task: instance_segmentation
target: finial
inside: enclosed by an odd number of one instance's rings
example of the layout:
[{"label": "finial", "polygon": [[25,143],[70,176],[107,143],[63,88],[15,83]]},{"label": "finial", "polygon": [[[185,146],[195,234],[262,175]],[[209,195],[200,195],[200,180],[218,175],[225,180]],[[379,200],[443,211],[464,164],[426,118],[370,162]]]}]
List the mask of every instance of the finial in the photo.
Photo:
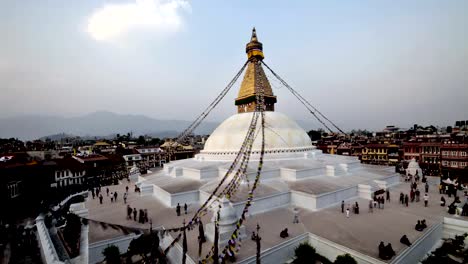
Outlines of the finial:
[{"label": "finial", "polygon": [[253,27],[251,41],[253,41],[257,42],[258,41],[256,33],[256,31],[255,27]]}]

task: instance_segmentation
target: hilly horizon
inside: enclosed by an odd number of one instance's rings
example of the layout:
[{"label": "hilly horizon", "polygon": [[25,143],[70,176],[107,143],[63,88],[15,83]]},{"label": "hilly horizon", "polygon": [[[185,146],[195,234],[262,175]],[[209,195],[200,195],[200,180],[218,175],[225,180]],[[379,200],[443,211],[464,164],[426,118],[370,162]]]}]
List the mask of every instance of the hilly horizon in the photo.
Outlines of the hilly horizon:
[{"label": "hilly horizon", "polygon": [[[191,121],[181,120],[168,120],[151,118],[143,115],[119,114],[107,111],[97,111],[85,115],[74,117],[51,116],[41,115],[23,115],[5,118],[0,118],[0,138],[8,138],[12,137],[24,140],[30,140],[47,137],[53,135],[65,133],[70,135],[84,137],[107,137],[117,134],[125,134],[131,131],[135,136],[142,135],[148,135],[156,137],[162,137],[175,136],[180,132],[190,125]],[[210,134],[219,123],[206,121],[197,128],[196,133],[203,134]]]},{"label": "hilly horizon", "polygon": [[[95,137],[108,138],[116,134],[124,134],[131,132],[134,136],[145,135],[162,138],[167,137],[175,137],[192,123],[192,121],[182,120],[171,120],[151,118],[144,115],[124,114],[119,114],[107,111],[97,111],[85,115],[74,117],[70,117],[39,115],[22,115],[4,118],[0,118],[0,138],[17,138],[21,140],[31,140],[48,137],[64,133],[70,135],[84,137]],[[209,134],[221,123],[214,121],[203,121],[194,133],[205,135]],[[297,122],[307,131],[315,127],[311,121],[298,120]]]}]

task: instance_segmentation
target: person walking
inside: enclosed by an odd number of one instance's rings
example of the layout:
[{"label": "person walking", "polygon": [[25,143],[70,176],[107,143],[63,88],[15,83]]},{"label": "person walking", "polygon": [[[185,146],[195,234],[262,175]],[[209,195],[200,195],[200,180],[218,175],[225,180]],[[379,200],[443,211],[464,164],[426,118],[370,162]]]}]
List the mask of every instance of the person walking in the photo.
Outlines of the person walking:
[{"label": "person walking", "polygon": [[125,205],[127,201],[127,197],[128,193],[126,193],[128,192],[124,193],[123,200],[124,198],[124,200]]},{"label": "person walking", "polygon": [[407,208],[408,206],[409,198],[407,194],[405,194],[404,201]]},{"label": "person walking", "polygon": [[381,199],[382,209],[384,209],[385,199],[382,197]]},{"label": "person walking", "polygon": [[295,212],[293,222],[295,224],[299,223],[299,220],[297,212]]},{"label": "person walking", "polygon": [[117,202],[117,198],[118,196],[117,192],[114,192],[114,198],[115,202]]},{"label": "person walking", "polygon": [[423,197],[425,206],[426,208],[428,204],[428,195],[426,192],[424,195],[424,199]]},{"label": "person walking", "polygon": [[187,204],[185,202],[184,206],[184,210],[185,214],[187,214],[188,208]]},{"label": "person walking", "polygon": [[180,204],[178,203],[176,207],[176,210],[177,216],[180,216],[181,210]]},{"label": "person walking", "polygon": [[127,205],[127,219],[131,219],[130,220],[132,219],[131,214],[132,216],[132,211],[133,211],[131,207],[129,206],[131,205]]},{"label": "person walking", "polygon": [[428,183],[426,181],[425,186],[425,192],[428,193],[429,187]]},{"label": "person walking", "polygon": [[137,219],[137,212],[136,208],[133,208],[133,218],[135,222]]},{"label": "person walking", "polygon": [[373,200],[369,201],[369,213],[373,213],[373,201],[371,201]]},{"label": "person walking", "polygon": [[109,190],[110,192],[109,188],[106,188],[107,197],[108,195],[109,197]]},{"label": "person walking", "polygon": [[100,203],[101,205],[103,202],[103,197],[101,193],[99,197]]},{"label": "person walking", "polygon": [[346,217],[349,218],[350,209],[349,208],[349,204],[346,210]]},{"label": "person walking", "polygon": [[344,212],[344,208],[345,206],[344,199],[341,204],[341,210],[343,214]]},{"label": "person walking", "polygon": [[390,193],[388,187],[386,190],[386,200],[389,201],[390,201]]},{"label": "person walking", "polygon": [[126,189],[127,194],[128,193],[129,187],[127,184]]}]

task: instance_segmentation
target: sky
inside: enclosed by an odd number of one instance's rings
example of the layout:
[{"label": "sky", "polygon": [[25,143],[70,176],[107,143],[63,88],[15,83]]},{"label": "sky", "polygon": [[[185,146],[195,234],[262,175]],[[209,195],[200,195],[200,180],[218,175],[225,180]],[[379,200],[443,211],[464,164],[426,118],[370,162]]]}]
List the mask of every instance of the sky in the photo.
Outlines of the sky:
[{"label": "sky", "polygon": [[[447,126],[468,117],[468,1],[413,0],[361,1],[284,1],[146,0],[86,0],[74,1],[52,0],[0,0],[0,118],[31,114],[69,116],[77,116],[102,110],[123,114],[139,114],[161,119],[193,120],[224,88],[246,61],[245,44],[249,41],[252,27],[256,27],[259,40],[263,43],[266,63],[324,114],[344,129],[360,128],[381,129],[390,124],[408,128],[414,124]],[[273,91],[278,98],[276,109],[298,120],[314,120],[313,116],[283,87],[270,76]],[[207,119],[213,121],[220,121],[235,113],[234,101],[240,84],[240,80]]]}]

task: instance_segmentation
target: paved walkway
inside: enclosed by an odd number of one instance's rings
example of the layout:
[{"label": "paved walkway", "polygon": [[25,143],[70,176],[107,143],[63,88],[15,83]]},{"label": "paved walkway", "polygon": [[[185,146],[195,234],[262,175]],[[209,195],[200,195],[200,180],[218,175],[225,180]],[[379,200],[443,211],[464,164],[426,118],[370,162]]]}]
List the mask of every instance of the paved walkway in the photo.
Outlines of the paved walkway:
[{"label": "paved walkway", "polygon": [[[250,233],[255,230],[256,224],[261,223],[262,249],[269,248],[286,240],[279,237],[280,231],[285,228],[289,229],[290,238],[309,232],[325,238],[350,248],[377,258],[379,253],[377,247],[380,241],[391,242],[397,254],[405,247],[398,241],[402,235],[406,233],[411,243],[424,233],[413,230],[417,220],[425,219],[429,227],[442,220],[444,216],[452,216],[446,213],[446,208],[442,208],[439,204],[440,198],[437,187],[438,179],[433,179],[429,191],[429,207],[424,207],[423,201],[416,203],[410,203],[408,208],[398,203],[399,192],[409,193],[410,188],[408,183],[403,183],[391,189],[391,203],[385,202],[385,209],[374,209],[374,213],[368,213],[368,200],[358,199],[345,202],[351,204],[358,200],[360,207],[360,215],[350,214],[350,219],[341,213],[340,205],[316,212],[303,209],[299,212],[301,224],[292,224],[293,214],[291,208],[279,209],[249,217],[246,222],[247,240],[243,241],[238,260],[251,256],[255,254],[255,242],[250,240]],[[108,186],[111,192],[118,191],[118,202],[111,203],[105,192],[106,187],[102,188],[104,192],[104,204],[100,205],[98,199],[88,199],[86,205],[89,210],[89,218],[109,223],[139,228],[149,229],[149,224],[142,224],[126,218],[126,205],[123,201],[126,183],[115,186]],[[142,196],[134,192],[134,186],[129,184],[129,196],[127,202],[132,208],[147,209],[153,223],[153,227],[162,226],[169,228],[182,225],[183,219],[189,220],[199,205],[193,205],[189,207],[188,215],[176,216],[175,209],[166,207],[153,196]],[[90,243],[110,238],[117,235],[106,229],[98,228],[90,225]],[[198,230],[188,232],[188,252],[192,259],[197,260],[198,243],[197,242]],[[211,243],[205,243],[203,249],[203,256],[211,247]],[[211,213],[201,219],[206,224],[211,220]],[[446,197],[448,205],[453,199]],[[421,183],[419,189],[423,191],[424,187]]]},{"label": "paved walkway", "polygon": [[[453,217],[446,212],[446,207],[440,207],[440,196],[435,179],[431,179],[429,190],[429,200],[428,207],[424,207],[423,199],[421,197],[420,202],[409,203],[409,207],[399,204],[399,193],[409,194],[411,184],[402,182],[399,186],[390,189],[391,197],[390,203],[386,201],[384,209],[374,209],[372,214],[368,212],[368,200],[360,199],[345,201],[349,204],[352,212],[352,205],[356,200],[359,204],[361,214],[357,215],[351,212],[349,219],[341,211],[341,206],[332,207],[318,212],[303,211],[300,215],[303,223],[310,232],[350,248],[374,257],[378,258],[378,245],[382,240],[385,244],[390,242],[397,254],[406,247],[398,241],[405,233],[412,243],[424,233],[414,230],[417,220],[425,219],[429,227],[436,223],[441,222],[444,216]],[[453,198],[449,198],[445,195],[447,204],[453,201]],[[424,192],[424,186],[420,183],[418,188]]]}]

